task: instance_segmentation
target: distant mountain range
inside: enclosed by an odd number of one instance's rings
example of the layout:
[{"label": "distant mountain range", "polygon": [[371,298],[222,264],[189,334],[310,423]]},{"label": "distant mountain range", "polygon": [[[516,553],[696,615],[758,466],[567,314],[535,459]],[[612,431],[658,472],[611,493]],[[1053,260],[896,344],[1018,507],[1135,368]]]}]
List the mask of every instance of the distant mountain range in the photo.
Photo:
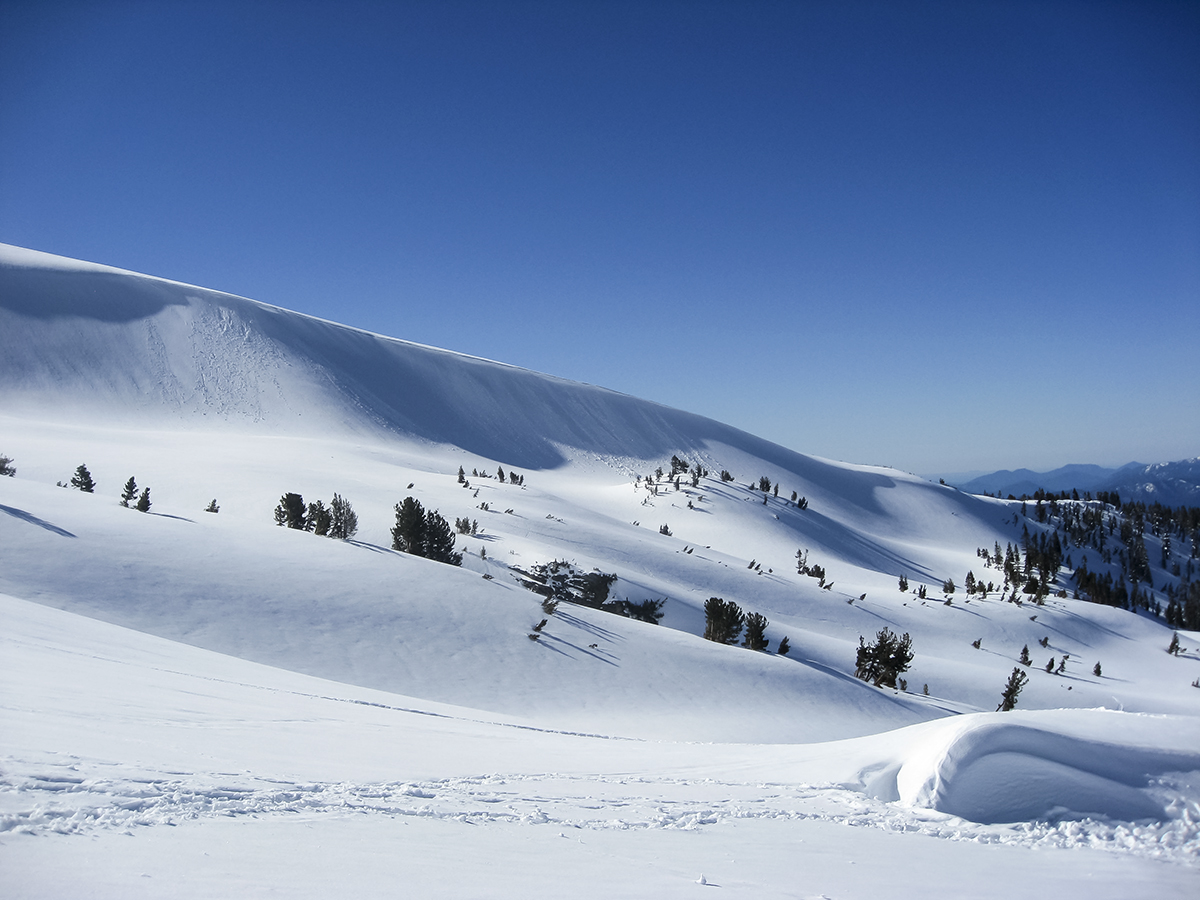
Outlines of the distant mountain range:
[{"label": "distant mountain range", "polygon": [[1026,469],[996,471],[955,485],[962,490],[971,493],[987,493],[1003,497],[1032,495],[1040,488],[1050,492],[1077,490],[1081,492],[1116,491],[1123,500],[1137,500],[1149,503],[1156,502],[1169,506],[1200,506],[1200,457],[1190,459],[1149,465],[1135,461],[1118,468],[1108,468],[1087,464],[1072,464],[1047,472],[1039,473]]}]

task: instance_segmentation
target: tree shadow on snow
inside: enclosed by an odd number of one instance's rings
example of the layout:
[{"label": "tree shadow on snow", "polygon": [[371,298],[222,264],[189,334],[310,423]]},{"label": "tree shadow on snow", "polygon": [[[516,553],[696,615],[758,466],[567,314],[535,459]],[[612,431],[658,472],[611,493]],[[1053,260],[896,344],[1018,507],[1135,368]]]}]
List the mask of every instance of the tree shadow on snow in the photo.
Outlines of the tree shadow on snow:
[{"label": "tree shadow on snow", "polygon": [[37,517],[23,510],[11,507],[0,505],[0,510],[18,519],[40,527],[53,533],[66,537],[74,538],[77,536],[72,533]]},{"label": "tree shadow on snow", "polygon": [[543,646],[560,653],[570,658],[571,654],[566,652],[558,647],[545,643],[549,640],[562,644],[590,657],[614,667],[619,667],[617,663],[612,660],[608,659],[591,649],[585,648],[551,634],[543,632],[538,643]]}]

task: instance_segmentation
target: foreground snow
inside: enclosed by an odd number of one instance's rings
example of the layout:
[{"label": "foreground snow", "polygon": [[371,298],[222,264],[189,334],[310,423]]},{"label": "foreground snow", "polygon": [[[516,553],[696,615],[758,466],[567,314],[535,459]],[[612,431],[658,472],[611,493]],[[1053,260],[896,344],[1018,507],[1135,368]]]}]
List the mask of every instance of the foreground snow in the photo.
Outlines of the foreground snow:
[{"label": "foreground snow", "polygon": [[[565,885],[577,896],[686,895],[700,876],[738,896],[864,896],[886,889],[889,896],[1008,896],[1011,870],[1057,896],[1128,897],[1136,885],[1153,882],[1158,896],[1186,896],[1194,886],[1200,839],[1200,730],[1194,721],[1093,710],[957,717],[868,738],[818,745],[719,745],[635,740],[549,731],[469,710],[340,685],[223,656],[7,597],[0,597],[0,729],[4,736],[0,853],[10,896],[258,896],[272,892],[319,897],[336,888],[378,897],[396,890],[471,896],[561,896]],[[986,818],[1077,805],[1115,817],[1061,814],[1055,822],[982,825],[931,807],[986,805]],[[1019,773],[999,798],[975,769],[991,766]]]}]

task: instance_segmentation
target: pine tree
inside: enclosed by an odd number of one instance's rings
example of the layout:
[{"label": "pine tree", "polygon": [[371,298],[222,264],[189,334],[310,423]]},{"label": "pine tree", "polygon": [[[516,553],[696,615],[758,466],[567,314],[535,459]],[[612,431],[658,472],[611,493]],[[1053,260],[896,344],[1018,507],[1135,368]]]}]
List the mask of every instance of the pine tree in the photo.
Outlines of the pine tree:
[{"label": "pine tree", "polygon": [[462,561],[462,554],[454,552],[455,536],[448,522],[436,511],[431,511],[426,515],[425,536],[425,551],[423,555],[432,560],[455,566],[460,566]]},{"label": "pine tree", "polygon": [[339,494],[335,493],[329,508],[331,519],[328,531],[328,536],[336,539],[345,540],[354,536],[358,529],[358,522],[356,514],[351,504]]},{"label": "pine tree", "polygon": [[281,526],[285,525],[289,528],[294,529],[304,530],[306,526],[305,515],[306,509],[302,495],[290,492],[283,495],[275,511],[275,523]]},{"label": "pine tree", "polygon": [[1174,633],[1168,648],[1167,653],[1178,656],[1179,652],[1181,651],[1181,647],[1178,632]]},{"label": "pine tree", "polygon": [[151,507],[150,494],[149,487],[143,489],[137,501],[136,508],[139,511],[144,512],[148,512]]},{"label": "pine tree", "polygon": [[128,508],[130,502],[137,496],[138,488],[134,476],[130,476],[124,487],[121,496],[121,506]]},{"label": "pine tree", "polygon": [[215,498],[213,498],[208,506],[205,508],[205,512],[215,513],[219,513],[219,507]]},{"label": "pine tree", "polygon": [[402,503],[395,506],[396,523],[392,530],[393,549],[419,556],[425,556],[426,540],[426,523],[425,512],[419,501],[409,495]]},{"label": "pine tree", "polygon": [[83,492],[94,493],[96,485],[86,466],[82,464],[77,467],[74,475],[69,481],[70,486]]},{"label": "pine tree", "polygon": [[320,536],[327,536],[332,520],[330,512],[320,499],[312,503],[308,504],[306,518],[306,530]]},{"label": "pine tree", "polygon": [[708,640],[725,644],[732,644],[736,642],[744,623],[744,614],[738,605],[732,601],[727,601],[713,596],[705,604],[706,625],[703,637]]},{"label": "pine tree", "polygon": [[1093,675],[1098,678],[1102,677],[1102,668],[1100,662],[1097,662],[1093,669]]},{"label": "pine tree", "polygon": [[1015,708],[1019,694],[1028,679],[1027,675],[1015,666],[1004,688],[1001,701],[996,711],[1010,711]]},{"label": "pine tree", "polygon": [[461,465],[458,470],[457,476],[457,480],[459,484],[463,484],[466,480],[465,475],[465,471]]},{"label": "pine tree", "polygon": [[765,617],[757,612],[746,615],[745,622],[746,634],[742,645],[749,649],[757,651],[766,650],[770,643],[765,637],[765,630],[769,623]]},{"label": "pine tree", "polygon": [[875,643],[869,645],[865,644],[865,638],[860,637],[860,647],[857,653],[855,677],[871,682],[876,686],[896,687],[896,679],[908,669],[913,658],[910,635],[906,632],[901,638],[885,627],[877,634]]},{"label": "pine tree", "polygon": [[1028,645],[1027,644],[1023,646],[1019,659],[1019,662],[1023,665],[1027,666],[1031,665],[1031,657],[1030,657]]},{"label": "pine tree", "polygon": [[777,650],[777,655],[786,656],[789,652],[791,648],[789,642],[788,637],[784,636],[781,640]]},{"label": "pine tree", "polygon": [[0,476],[15,476],[16,469],[11,465],[14,460],[6,455],[0,454]]}]

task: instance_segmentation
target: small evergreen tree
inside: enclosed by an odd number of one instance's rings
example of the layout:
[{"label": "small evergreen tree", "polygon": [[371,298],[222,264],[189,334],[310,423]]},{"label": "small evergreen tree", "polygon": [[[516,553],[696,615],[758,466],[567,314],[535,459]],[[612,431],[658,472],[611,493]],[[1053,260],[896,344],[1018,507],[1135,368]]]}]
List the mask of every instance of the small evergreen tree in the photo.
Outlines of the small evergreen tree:
[{"label": "small evergreen tree", "polygon": [[672,536],[672,533],[670,529],[668,524],[663,524],[659,530],[660,534],[667,536]]},{"label": "small evergreen tree", "polygon": [[275,511],[275,523],[281,526],[285,525],[292,529],[304,530],[306,526],[305,516],[306,508],[302,496],[296,493],[288,492],[283,495]]},{"label": "small evergreen tree", "polygon": [[767,650],[769,642],[765,637],[765,630],[769,623],[765,617],[757,612],[746,614],[745,621],[746,634],[742,645],[749,649],[757,651]]},{"label": "small evergreen tree", "polygon": [[423,555],[434,561],[455,566],[461,566],[463,555],[454,551],[454,547],[456,538],[448,522],[435,510],[428,513],[426,517],[425,532],[425,551]]},{"label": "small evergreen tree", "polygon": [[77,468],[69,483],[71,487],[75,488],[83,492],[94,493],[96,485],[85,464],[80,464]]},{"label": "small evergreen tree", "polygon": [[346,540],[357,534],[358,526],[357,516],[350,502],[335,492],[329,506],[330,520],[328,536],[335,539]]},{"label": "small evergreen tree", "polygon": [[409,496],[400,504],[395,504],[396,524],[391,530],[393,549],[419,556],[425,556],[426,538],[426,521],[424,507],[414,498]]},{"label": "small evergreen tree", "polygon": [[1016,707],[1018,697],[1024,685],[1028,681],[1028,676],[1015,666],[1003,690],[1001,702],[996,711],[1010,711]]},{"label": "small evergreen tree", "polygon": [[724,644],[732,644],[736,642],[744,624],[744,614],[738,605],[732,601],[727,601],[713,596],[705,604],[706,625],[703,637],[708,640]]},{"label": "small evergreen tree", "polygon": [[908,581],[906,575],[901,575],[899,578],[899,590],[902,592],[907,592],[909,587]]},{"label": "small evergreen tree", "polygon": [[1031,665],[1031,657],[1030,657],[1028,645],[1027,644],[1023,646],[1019,659],[1019,661],[1022,665],[1027,666]]},{"label": "small evergreen tree", "polygon": [[121,496],[121,506],[128,508],[130,502],[137,496],[138,488],[134,476],[130,476],[124,487]]},{"label": "small evergreen tree", "polygon": [[1097,662],[1093,669],[1093,675],[1098,678],[1102,677],[1102,670],[1101,663]]},{"label": "small evergreen tree", "polygon": [[16,469],[11,465],[14,460],[6,455],[0,454],[0,476],[15,476]]},{"label": "small evergreen tree", "polygon": [[943,583],[943,589],[944,593],[949,594],[953,594],[956,588],[952,578],[947,578]]},{"label": "small evergreen tree", "polygon": [[327,536],[331,523],[332,518],[330,512],[320,499],[308,504],[306,518],[306,530],[320,536]]},{"label": "small evergreen tree", "polygon": [[144,512],[148,512],[151,507],[150,492],[148,487],[143,489],[137,501],[136,508],[139,511]]},{"label": "small evergreen tree", "polygon": [[1052,673],[1055,665],[1055,658],[1051,657],[1045,667],[1045,671],[1048,673]]},{"label": "small evergreen tree", "polygon": [[734,480],[734,476],[727,470],[723,469],[720,474],[720,478],[722,482],[731,482]]},{"label": "small evergreen tree", "polygon": [[213,498],[210,503],[205,509],[204,512],[215,513],[219,513],[219,507],[215,498]]},{"label": "small evergreen tree", "polygon": [[461,465],[458,470],[457,477],[457,482],[462,485],[466,481],[464,468]]},{"label": "small evergreen tree", "polygon": [[1170,654],[1178,656],[1181,650],[1181,647],[1178,633],[1175,632],[1168,647],[1167,652]]},{"label": "small evergreen tree", "polygon": [[896,681],[899,676],[908,670],[914,655],[911,649],[911,638],[907,632],[900,638],[885,627],[877,634],[875,643],[869,645],[865,644],[865,638],[860,637],[860,647],[857,654],[855,676],[872,683],[876,686],[896,687]]},{"label": "small evergreen tree", "polygon": [[787,636],[784,636],[781,640],[778,647],[777,652],[778,655],[785,656],[790,652],[790,644]]}]

